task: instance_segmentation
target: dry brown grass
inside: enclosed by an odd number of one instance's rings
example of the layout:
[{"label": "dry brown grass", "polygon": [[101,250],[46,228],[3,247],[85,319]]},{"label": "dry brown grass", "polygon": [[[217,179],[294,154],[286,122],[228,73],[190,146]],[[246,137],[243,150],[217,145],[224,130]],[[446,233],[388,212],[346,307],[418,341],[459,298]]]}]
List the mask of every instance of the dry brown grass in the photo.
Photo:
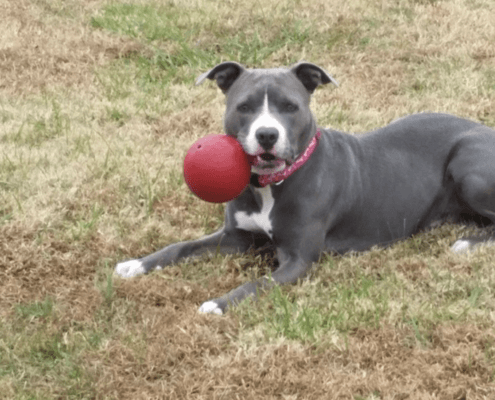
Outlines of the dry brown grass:
[{"label": "dry brown grass", "polygon": [[[178,11],[174,20],[185,38],[187,27],[196,29],[191,46],[193,53],[209,52],[211,59],[185,62],[172,72],[155,61],[166,54],[182,55],[177,39],[147,39],[142,26],[135,38],[91,23],[119,2],[38,0],[28,1],[0,0],[0,389],[0,398],[11,399],[194,399],[495,399],[495,319],[493,250],[483,250],[471,256],[454,256],[447,251],[451,241],[474,229],[447,225],[386,249],[376,249],[364,254],[325,258],[311,280],[220,317],[197,315],[197,305],[238,285],[271,263],[269,253],[225,258],[213,256],[130,281],[113,280],[111,273],[116,261],[145,254],[171,242],[210,233],[221,224],[223,207],[199,202],[183,187],[181,175],[182,156],[195,138],[221,130],[222,96],[211,86],[193,87],[193,77],[210,66],[206,62],[235,54],[251,63],[255,40],[240,40],[257,32],[261,40],[260,54],[271,45],[275,49],[254,66],[274,66],[306,58],[327,68],[341,84],[339,89],[326,88],[315,93],[313,110],[322,124],[356,132],[374,128],[407,113],[426,110],[445,111],[495,125],[495,10],[491,0],[330,1],[259,3],[173,0],[165,6],[143,0],[128,3],[135,6],[150,4],[162,17]],[[317,321],[309,334],[298,317],[306,310]],[[289,327],[283,325],[284,305],[291,308]],[[286,37],[278,35],[286,27]]]}]

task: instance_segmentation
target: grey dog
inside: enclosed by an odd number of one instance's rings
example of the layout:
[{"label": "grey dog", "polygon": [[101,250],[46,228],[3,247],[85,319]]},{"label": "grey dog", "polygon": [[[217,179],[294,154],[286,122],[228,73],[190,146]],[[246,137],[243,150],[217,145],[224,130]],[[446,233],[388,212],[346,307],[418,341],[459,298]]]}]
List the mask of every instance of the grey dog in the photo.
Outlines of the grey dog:
[{"label": "grey dog", "polygon": [[[336,82],[326,71],[314,64],[302,62],[288,68],[262,69],[247,69],[235,62],[223,62],[199,77],[198,84],[207,79],[214,80],[226,96],[225,132],[236,139],[253,159],[251,184],[241,195],[226,205],[224,226],[215,233],[195,240],[172,244],[150,255],[118,264],[115,273],[126,278],[169,266],[182,259],[210,252],[233,253],[245,251],[267,241],[272,241],[280,265],[270,276],[246,283],[219,298],[209,300],[200,307],[201,312],[221,314],[247,297],[252,297],[276,284],[294,283],[305,275],[323,252],[363,251],[374,245],[387,245],[443,221],[475,221],[486,224],[495,224],[495,131],[487,126],[446,114],[423,113],[404,117],[382,128],[360,135],[351,135],[331,129],[318,128],[309,107],[311,95],[318,86]],[[454,250],[476,245],[474,240],[465,239],[452,246]]]}]

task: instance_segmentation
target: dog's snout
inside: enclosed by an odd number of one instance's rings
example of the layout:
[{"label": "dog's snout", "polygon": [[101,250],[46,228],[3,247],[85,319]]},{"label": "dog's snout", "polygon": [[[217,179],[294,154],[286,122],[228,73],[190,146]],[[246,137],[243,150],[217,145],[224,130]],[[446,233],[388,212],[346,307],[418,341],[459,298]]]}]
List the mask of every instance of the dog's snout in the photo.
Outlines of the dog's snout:
[{"label": "dog's snout", "polygon": [[258,142],[265,151],[267,151],[271,149],[277,141],[278,139],[279,133],[277,129],[273,128],[259,128],[256,132],[256,138]]}]

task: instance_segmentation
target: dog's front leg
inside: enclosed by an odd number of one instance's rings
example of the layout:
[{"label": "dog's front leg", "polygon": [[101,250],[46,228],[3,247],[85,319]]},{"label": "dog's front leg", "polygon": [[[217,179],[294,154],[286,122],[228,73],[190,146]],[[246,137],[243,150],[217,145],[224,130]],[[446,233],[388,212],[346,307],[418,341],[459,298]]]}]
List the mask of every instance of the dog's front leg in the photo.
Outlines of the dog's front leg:
[{"label": "dog's front leg", "polygon": [[255,281],[246,283],[236,288],[219,298],[213,299],[202,304],[198,312],[204,313],[223,314],[230,307],[235,307],[243,300],[249,297],[254,298],[278,284],[292,284],[304,277],[311,268],[314,262],[318,261],[319,255],[319,251],[310,247],[300,251],[296,250],[292,247],[284,248],[277,248],[277,255],[280,265],[269,277],[265,276]]},{"label": "dog's front leg", "polygon": [[210,235],[194,240],[175,243],[168,246],[163,249],[142,258],[127,261],[117,264],[115,270],[115,274],[121,277],[128,278],[136,276],[150,272],[156,269],[161,269],[177,262],[183,259],[200,256],[209,253],[216,253],[225,254],[245,252],[254,244],[254,236],[248,232],[235,229],[228,230],[223,228],[218,231]]}]

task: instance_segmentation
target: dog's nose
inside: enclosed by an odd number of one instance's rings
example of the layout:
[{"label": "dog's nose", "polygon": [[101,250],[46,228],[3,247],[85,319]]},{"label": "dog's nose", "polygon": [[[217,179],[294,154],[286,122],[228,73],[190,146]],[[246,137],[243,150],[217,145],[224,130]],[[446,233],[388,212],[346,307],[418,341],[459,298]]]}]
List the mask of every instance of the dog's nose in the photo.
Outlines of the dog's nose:
[{"label": "dog's nose", "polygon": [[258,142],[265,151],[266,151],[270,150],[277,141],[278,139],[279,133],[277,129],[273,128],[265,128],[263,127],[256,130],[256,138]]}]

